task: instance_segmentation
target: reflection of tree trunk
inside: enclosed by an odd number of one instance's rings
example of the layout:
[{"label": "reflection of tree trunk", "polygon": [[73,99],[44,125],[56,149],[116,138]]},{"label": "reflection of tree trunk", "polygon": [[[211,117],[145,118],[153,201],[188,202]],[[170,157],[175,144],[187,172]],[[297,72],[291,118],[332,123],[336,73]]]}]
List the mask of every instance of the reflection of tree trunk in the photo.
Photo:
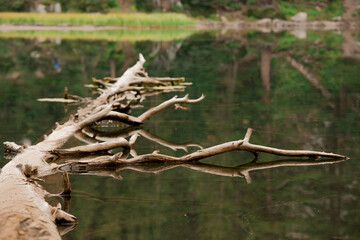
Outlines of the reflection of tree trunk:
[{"label": "reflection of tree trunk", "polygon": [[261,58],[261,71],[260,69],[261,74],[261,78],[264,89],[268,92],[270,91],[270,78],[271,60],[271,48],[269,47],[265,47],[260,50]]},{"label": "reflection of tree trunk", "polygon": [[160,7],[163,12],[164,10],[164,12],[172,10],[176,5],[181,6],[182,6],[181,0],[153,0],[155,6]]},{"label": "reflection of tree trunk", "polygon": [[182,44],[181,42],[177,43],[169,42],[161,42],[157,43],[154,43],[152,51],[153,52],[149,55],[154,58],[152,65],[156,67],[157,68],[164,68],[168,70],[170,69],[170,66],[175,59],[178,51],[181,48]]},{"label": "reflection of tree trunk", "polygon": [[360,60],[360,42],[356,41],[356,39],[351,35],[355,32],[353,32],[349,30],[346,30],[342,32],[342,36],[344,40],[342,44],[343,56],[345,57],[352,58]]},{"label": "reflection of tree trunk", "polygon": [[114,59],[113,58],[109,58],[110,75],[113,79],[114,78],[116,77],[116,63]]},{"label": "reflection of tree trunk", "polygon": [[82,78],[82,83],[85,84],[86,84],[87,76],[86,70],[85,59],[84,55],[82,55],[81,58],[81,62]]},{"label": "reflection of tree trunk", "polygon": [[341,116],[345,118],[346,114],[346,90],[345,86],[341,85],[340,87],[339,102],[338,110],[339,110],[338,116]]},{"label": "reflection of tree trunk", "polygon": [[[354,33],[347,29],[344,31],[342,31],[342,35],[344,40],[342,44],[343,54],[344,57],[354,58],[356,59],[360,59],[360,43],[351,35]],[[345,7],[345,12],[343,13],[342,18],[345,22],[349,22],[358,20],[359,19],[358,10],[358,6],[360,6],[360,0],[344,0],[343,3],[344,9]]]},{"label": "reflection of tree trunk", "polygon": [[134,45],[132,43],[128,42],[119,42],[117,46],[117,49],[122,51],[124,54],[123,61],[123,65],[121,70],[123,73],[127,69],[132,66],[133,62],[135,62],[137,58],[137,54],[134,49]]},{"label": "reflection of tree trunk", "polygon": [[320,77],[315,75],[300,62],[293,58],[289,55],[288,54],[285,58],[291,66],[298,70],[310,83],[311,85],[321,92],[325,99],[329,100],[331,98],[331,94],[328,90],[323,87],[321,81]]},{"label": "reflection of tree trunk", "polygon": [[[262,101],[265,106],[269,106],[270,104],[270,84],[271,64],[272,54],[271,47],[268,46],[266,47],[261,48],[260,53],[261,57],[260,64],[260,72],[263,89]],[[266,141],[269,142],[271,141],[271,125],[268,120],[265,126],[266,132]],[[269,115],[268,111],[265,115],[267,119],[270,119]]]},{"label": "reflection of tree trunk", "polygon": [[262,84],[264,91],[263,97],[263,101],[265,105],[269,105],[270,103],[270,78],[271,64],[271,60],[272,56],[271,49],[270,47],[262,47],[260,51],[261,56],[260,65],[260,72]]},{"label": "reflection of tree trunk", "polygon": [[358,16],[357,12],[358,8],[357,8],[360,4],[360,0],[344,0],[343,3],[344,9],[345,7],[345,12],[343,13],[342,18],[345,21],[353,21],[357,19],[356,17]]}]

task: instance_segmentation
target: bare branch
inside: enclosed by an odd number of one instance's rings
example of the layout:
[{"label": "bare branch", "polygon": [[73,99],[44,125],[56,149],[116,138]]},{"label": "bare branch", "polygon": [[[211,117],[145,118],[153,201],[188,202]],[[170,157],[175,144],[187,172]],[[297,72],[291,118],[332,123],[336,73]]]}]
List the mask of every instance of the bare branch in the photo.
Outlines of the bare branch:
[{"label": "bare branch", "polygon": [[111,111],[102,119],[108,119],[117,120],[128,124],[135,125],[139,125],[143,124],[143,121],[137,117],[132,116],[127,114],[113,111]]},{"label": "bare branch", "polygon": [[131,81],[130,86],[137,85],[151,84],[156,85],[160,85],[165,86],[166,84],[160,81],[149,78],[141,77],[137,77],[135,78],[136,80]]},{"label": "bare branch", "polygon": [[182,76],[181,78],[177,78],[163,77],[162,78],[158,77],[150,77],[146,76],[144,77],[135,77],[133,81],[129,84],[132,85],[151,84],[155,85],[170,86],[179,85],[186,80]]},{"label": "bare branch", "polygon": [[24,151],[24,146],[19,145],[13,142],[5,141],[7,142],[3,142],[4,147],[4,151],[7,153],[13,153],[15,155]]},{"label": "bare branch", "polygon": [[168,100],[155,107],[150,109],[142,114],[138,117],[141,121],[143,121],[149,118],[153,115],[170,106],[175,104],[184,103],[190,104],[197,103],[204,99],[206,97],[203,95],[197,99],[188,99],[188,94],[183,97],[184,98],[179,98],[176,96],[171,99]]},{"label": "bare branch", "polygon": [[252,134],[253,130],[252,128],[248,128],[246,134],[244,138],[244,142],[247,143],[248,143]]},{"label": "bare branch", "polygon": [[111,111],[113,107],[110,105],[108,106],[107,106],[102,110],[97,113],[94,114],[87,117],[83,120],[77,124],[77,128],[80,129],[81,129],[86,126],[92,124],[101,119],[105,116]]},{"label": "bare branch", "polygon": [[156,152],[155,153],[142,155],[127,160],[121,159],[117,159],[113,157],[106,157],[94,159],[95,160],[86,161],[86,163],[93,166],[112,165],[129,165],[146,163],[159,162],[185,162],[196,161],[216,155],[221,154],[227,152],[238,150],[243,150],[251,152],[257,155],[258,152],[262,152],[272,154],[283,156],[302,157],[323,157],[335,159],[349,159],[345,156],[331,153],[319,152],[315,151],[297,150],[287,150],[275,148],[268,147],[260,145],[252,144],[246,141],[248,141],[252,132],[252,129],[248,129],[247,133],[244,140],[233,141],[221,144],[200,150],[190,154],[180,157],[176,157],[160,154]]},{"label": "bare branch", "polygon": [[186,152],[188,152],[188,147],[196,147],[202,149],[204,148],[201,145],[193,143],[178,144],[176,143],[170,142],[155,135],[143,129],[141,129],[137,131],[137,133],[149,140],[176,151],[177,149],[181,149],[185,151]]},{"label": "bare branch", "polygon": [[52,151],[49,152],[51,153],[60,156],[74,155],[87,154],[95,153],[100,151],[104,151],[120,147],[123,147],[130,148],[130,144],[127,140],[123,138],[118,138],[120,139],[113,139],[115,140],[99,143],[90,144],[88,145],[75,147],[67,149],[56,149]]}]

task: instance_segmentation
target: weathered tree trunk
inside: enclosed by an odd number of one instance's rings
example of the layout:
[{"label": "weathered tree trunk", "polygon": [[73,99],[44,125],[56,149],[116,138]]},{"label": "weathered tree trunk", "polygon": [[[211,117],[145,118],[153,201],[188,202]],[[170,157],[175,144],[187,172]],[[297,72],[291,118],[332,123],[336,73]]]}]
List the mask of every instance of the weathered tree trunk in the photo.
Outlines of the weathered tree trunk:
[{"label": "weathered tree trunk", "polygon": [[[142,69],[145,60],[141,57],[137,64],[127,70],[121,78],[119,78],[115,84],[85,108],[79,110],[77,114],[64,124],[59,126],[48,136],[41,142],[24,150],[24,152],[18,155],[4,166],[0,175],[0,217],[2,221],[0,229],[0,239],[61,239],[55,224],[57,217],[57,209],[50,206],[44,199],[47,194],[36,182],[33,177],[40,177],[51,173],[53,166],[49,165],[46,161],[49,151],[59,148],[72,136],[83,127],[100,119],[110,112],[113,108],[112,103],[106,105],[107,101],[117,93],[119,89],[128,87],[129,83]],[[69,215],[70,221],[75,222],[76,218]]]},{"label": "weathered tree trunk", "polygon": [[[83,167],[97,169],[133,167],[140,166],[144,163],[160,162],[171,163],[190,163],[211,156],[234,150],[243,150],[251,152],[257,157],[258,152],[262,152],[285,156],[295,156],[322,157],[346,160],[345,156],[329,153],[310,151],[282,150],[248,143],[253,130],[249,129],[243,140],[225,143],[197,151],[181,157],[174,157],[160,154],[156,152],[138,156],[132,146],[139,135],[152,139],[157,138],[142,131],[137,131],[130,128],[127,135],[131,136],[129,140],[121,137],[100,140],[95,138],[96,142],[88,141],[87,134],[87,127],[97,122],[109,119],[115,119],[134,126],[142,125],[146,119],[170,106],[182,108],[181,104],[192,104],[204,100],[204,95],[197,99],[189,99],[187,95],[181,98],[175,97],[166,101],[136,117],[127,114],[128,110],[137,106],[147,96],[156,94],[163,91],[183,90],[183,78],[150,78],[142,67],[146,60],[140,55],[139,61],[119,78],[110,78],[94,81],[99,87],[100,95],[85,107],[80,109],[65,123],[57,126],[49,136],[45,136],[44,140],[33,146],[24,149],[8,144],[6,146],[21,152],[4,167],[0,175],[0,221],[0,239],[61,239],[55,224],[64,222],[73,224],[77,221],[75,217],[61,210],[61,206],[52,207],[44,200],[48,193],[37,184],[37,180],[42,177],[59,172],[73,172],[79,163]],[[66,149],[59,149],[72,135],[91,143],[90,145]],[[114,155],[103,154],[104,151],[122,146],[124,151]],[[164,145],[173,148],[185,148],[194,144],[178,145],[164,141],[159,141]],[[71,188],[65,174],[65,188],[63,193],[69,193]],[[58,159],[65,159],[69,160],[63,164],[55,164]],[[205,172],[211,169],[202,166]],[[194,165],[187,165],[191,168],[195,169]],[[246,168],[243,172],[251,171]],[[82,99],[72,96],[77,100]],[[243,175],[250,181],[248,176]],[[131,154],[133,158],[128,159]]]}]

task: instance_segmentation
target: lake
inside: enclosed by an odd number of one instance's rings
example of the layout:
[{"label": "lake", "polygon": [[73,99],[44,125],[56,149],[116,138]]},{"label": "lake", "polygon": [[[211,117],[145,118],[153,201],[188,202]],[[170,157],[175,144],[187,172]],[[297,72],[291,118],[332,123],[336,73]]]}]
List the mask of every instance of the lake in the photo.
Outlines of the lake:
[{"label": "lake", "polygon": [[[66,86],[72,94],[91,97],[92,91],[83,85],[90,84],[92,77],[98,78],[119,76],[137,61],[139,52],[148,60],[145,66],[149,75],[160,77],[183,77],[192,84],[183,92],[166,93],[147,98],[144,104],[146,108],[159,104],[175,95],[183,96],[187,93],[194,99],[205,93],[205,99],[183,111],[170,108],[158,114],[145,123],[134,147],[139,155],[156,151],[178,157],[186,154],[184,145],[190,153],[198,149],[198,145],[206,147],[243,138],[248,128],[254,128],[251,143],[287,149],[304,149],[337,153],[348,156],[350,160],[338,162],[324,162],[302,158],[289,158],[261,154],[255,163],[252,153],[245,152],[232,152],[202,160],[203,165],[182,165],[178,166],[150,165],[147,173],[127,168],[108,176],[95,176],[87,174],[71,174],[72,191],[69,212],[78,218],[80,224],[64,235],[65,239],[360,239],[359,221],[360,166],[357,162],[360,155],[360,51],[359,32],[323,32],[307,31],[305,37],[288,32],[276,33],[263,33],[251,31],[225,33],[217,32],[188,32],[177,35],[173,31],[162,38],[142,37],[141,33],[131,34],[134,38],[116,38],[87,37],[80,34],[73,38],[57,37],[50,34],[44,37],[27,34],[2,34],[0,40],[0,110],[0,140],[23,144],[36,143],[58,122],[64,121],[79,106],[39,102],[37,98],[52,97],[63,97]],[[54,193],[61,191],[61,176],[47,178],[47,189]],[[100,129],[106,137],[121,131],[118,125]],[[234,173],[234,177],[211,174],[224,169],[213,165],[228,167]],[[65,145],[69,147],[84,144],[75,137]],[[53,204],[59,202],[64,206],[64,199],[54,197],[47,199]],[[10,161],[2,157],[1,166]],[[137,109],[132,112],[136,115],[144,110]]]}]

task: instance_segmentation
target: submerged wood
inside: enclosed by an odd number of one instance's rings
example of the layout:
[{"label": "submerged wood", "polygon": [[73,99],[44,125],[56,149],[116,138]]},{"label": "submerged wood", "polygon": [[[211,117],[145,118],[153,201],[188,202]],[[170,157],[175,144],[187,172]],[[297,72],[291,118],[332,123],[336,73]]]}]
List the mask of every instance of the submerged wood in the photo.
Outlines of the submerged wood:
[{"label": "submerged wood", "polygon": [[[182,104],[193,104],[204,100],[204,95],[196,99],[190,99],[187,94],[183,98],[174,97],[146,111],[139,116],[132,116],[126,113],[128,109],[138,105],[147,96],[154,94],[154,86],[147,93],[144,84],[158,84],[159,80],[167,86],[157,87],[156,94],[162,91],[178,90],[178,84],[184,80],[180,78],[149,78],[143,67],[145,60],[140,53],[138,62],[126,71],[122,76],[104,84],[100,95],[86,106],[78,110],[68,121],[61,125],[57,125],[55,129],[39,143],[21,150],[9,163],[4,166],[0,175],[0,220],[4,223],[0,225],[0,239],[60,239],[60,234],[56,227],[56,223],[76,224],[77,220],[74,216],[61,210],[61,206],[51,206],[44,200],[49,193],[40,186],[37,182],[41,177],[53,174],[60,171],[67,171],[77,164],[81,164],[84,167],[115,167],[140,165],[155,162],[174,163],[178,162],[187,163],[234,150],[243,150],[251,152],[256,156],[260,152],[286,156],[292,156],[323,157],[337,159],[348,159],[344,156],[330,153],[310,151],[284,150],[248,143],[253,130],[249,129],[244,139],[225,143],[204,149],[179,157],[168,156],[155,152],[151,154],[137,155],[133,147],[137,138],[136,134],[132,135],[128,141],[124,138],[110,139],[100,143],[97,139],[89,145],[66,149],[59,149],[73,136],[78,136],[87,141],[86,135],[82,131],[104,119],[113,118],[135,125],[143,124],[146,119],[171,106],[181,107]],[[122,146],[125,151],[112,155],[103,155],[78,159],[77,155],[90,155]],[[53,155],[57,156],[55,162],[65,156],[73,158],[71,163],[55,164]],[[178,145],[163,141],[159,143],[174,148],[186,148],[194,145]],[[71,188],[68,180],[64,181],[64,193],[69,194]],[[138,85],[139,89],[134,89],[133,80]],[[150,139],[155,137],[150,135],[142,134]],[[167,84],[173,81],[173,86]],[[115,175],[116,178],[122,178]]]}]

